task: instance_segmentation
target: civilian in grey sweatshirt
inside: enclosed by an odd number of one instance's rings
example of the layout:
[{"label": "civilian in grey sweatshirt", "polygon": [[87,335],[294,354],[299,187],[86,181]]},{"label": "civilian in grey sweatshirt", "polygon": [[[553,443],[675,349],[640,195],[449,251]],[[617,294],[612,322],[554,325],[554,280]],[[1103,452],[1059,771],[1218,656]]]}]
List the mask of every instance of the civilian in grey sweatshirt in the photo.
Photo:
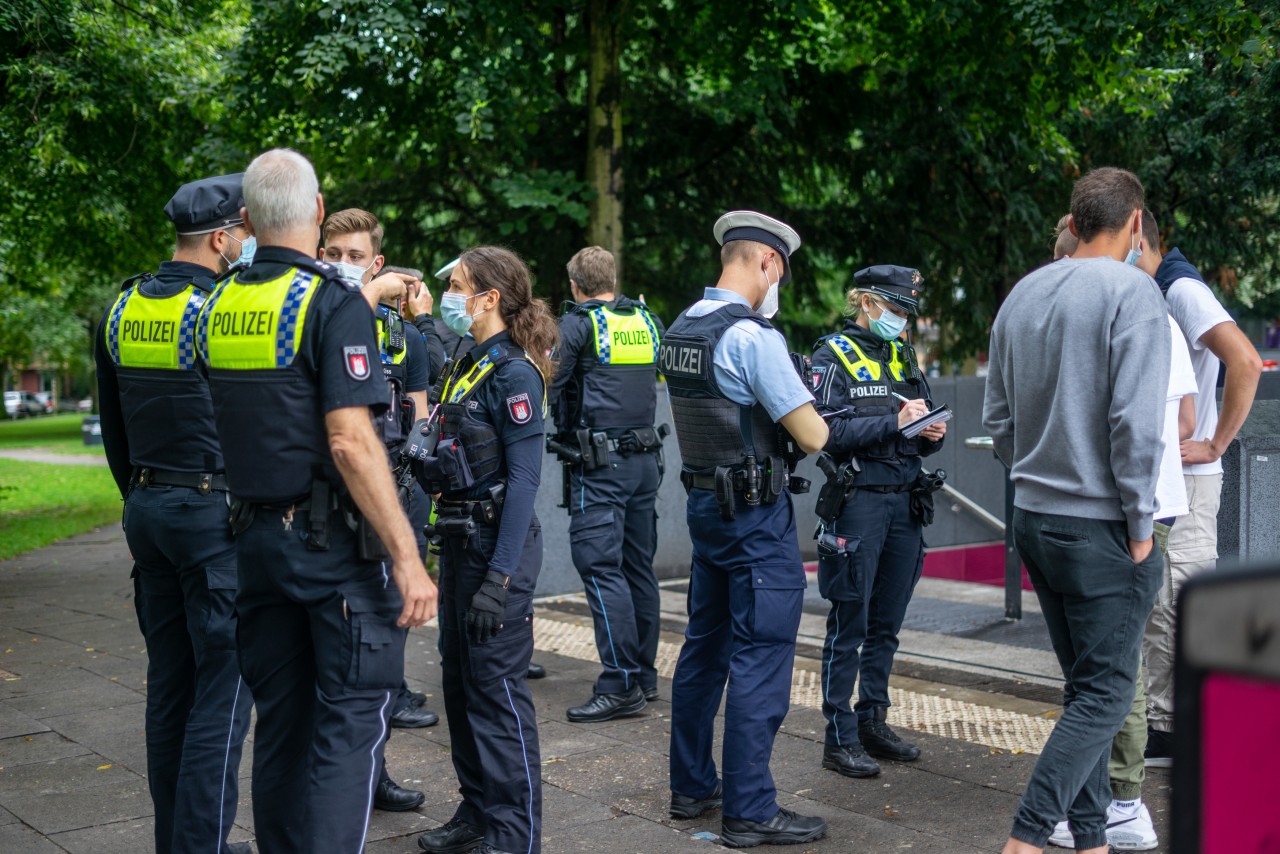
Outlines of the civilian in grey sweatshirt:
[{"label": "civilian in grey sweatshirt", "polygon": [[1170,358],[1170,336],[1165,306],[1154,280],[1124,260],[1138,257],[1144,191],[1137,177],[1123,170],[1102,167],[1080,178],[1072,192],[1070,229],[1081,241],[1074,255],[1033,272],[1018,283],[998,313],[991,336],[983,420],[1015,486],[1014,542],[1036,590],[1065,679],[1064,713],[1042,753],[1019,806],[1005,854],[1024,854],[1042,850],[1056,822],[1067,817],[1079,851],[1106,851],[1105,810],[1111,799],[1105,759],[1133,699],[1142,631],[1162,576],[1160,558],[1152,549],[1152,522]]}]

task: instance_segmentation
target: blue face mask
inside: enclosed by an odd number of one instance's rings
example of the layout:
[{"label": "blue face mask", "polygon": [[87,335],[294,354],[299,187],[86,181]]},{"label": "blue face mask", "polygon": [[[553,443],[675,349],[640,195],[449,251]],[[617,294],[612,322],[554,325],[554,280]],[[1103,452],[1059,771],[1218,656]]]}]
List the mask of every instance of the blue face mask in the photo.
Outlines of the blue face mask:
[{"label": "blue face mask", "polygon": [[880,317],[870,320],[870,329],[886,341],[892,341],[898,338],[906,327],[907,318],[897,315],[880,305],[881,312]]},{"label": "blue face mask", "polygon": [[[237,238],[228,231],[227,236],[238,242],[242,248],[238,258],[234,263],[246,267],[252,264],[256,250],[256,236],[250,235],[242,241]],[[229,268],[234,262],[227,261]],[[222,256],[225,262],[225,256]]]},{"label": "blue face mask", "polygon": [[470,296],[454,292],[447,291],[442,294],[440,305],[441,318],[449,329],[461,337],[466,335],[470,330],[474,321],[474,317],[467,313],[467,301],[483,294],[477,294]]},{"label": "blue face mask", "polygon": [[1140,231],[1136,238],[1136,242],[1131,244],[1131,248],[1126,257],[1124,263],[1135,267],[1142,253],[1141,251],[1142,235]]}]

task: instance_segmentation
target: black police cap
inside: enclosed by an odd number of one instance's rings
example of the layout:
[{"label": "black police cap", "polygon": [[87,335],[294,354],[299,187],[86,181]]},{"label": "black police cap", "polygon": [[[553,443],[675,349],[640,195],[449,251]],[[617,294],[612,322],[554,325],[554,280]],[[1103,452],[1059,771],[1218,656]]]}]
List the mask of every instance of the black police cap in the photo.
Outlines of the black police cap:
[{"label": "black police cap", "polygon": [[173,223],[179,236],[205,233],[244,224],[240,212],[244,204],[242,189],[244,172],[202,179],[185,184],[176,192],[165,207],[164,212]]},{"label": "black police cap", "polygon": [[876,265],[857,271],[854,275],[855,282],[859,290],[876,295],[892,303],[899,308],[913,315],[918,313],[920,297],[923,291],[923,278],[918,270],[894,265]]}]

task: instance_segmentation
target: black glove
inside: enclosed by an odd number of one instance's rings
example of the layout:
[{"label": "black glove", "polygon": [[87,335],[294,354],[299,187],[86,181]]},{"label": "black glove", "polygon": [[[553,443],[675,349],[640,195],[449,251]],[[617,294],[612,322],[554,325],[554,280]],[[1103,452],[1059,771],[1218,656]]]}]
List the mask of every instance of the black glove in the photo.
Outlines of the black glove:
[{"label": "black glove", "polygon": [[482,643],[496,636],[501,627],[510,578],[494,570],[489,570],[480,588],[474,596],[466,616],[467,633],[473,643]]},{"label": "black glove", "polygon": [[932,491],[917,489],[911,492],[910,501],[910,508],[913,516],[924,528],[933,523],[935,514],[934,505],[934,497]]}]

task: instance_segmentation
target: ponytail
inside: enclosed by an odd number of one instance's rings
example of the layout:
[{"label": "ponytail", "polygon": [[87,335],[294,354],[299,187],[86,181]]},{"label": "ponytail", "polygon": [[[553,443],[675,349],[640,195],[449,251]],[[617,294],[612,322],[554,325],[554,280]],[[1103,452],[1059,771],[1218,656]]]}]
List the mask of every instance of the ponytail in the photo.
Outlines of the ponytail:
[{"label": "ponytail", "polygon": [[532,275],[522,259],[512,251],[501,247],[483,246],[466,250],[459,259],[465,265],[477,293],[492,289],[498,291],[500,298],[498,306],[513,342],[524,350],[542,375],[545,385],[550,385],[554,375],[554,364],[548,354],[559,344],[559,329],[546,301],[532,296]]}]

